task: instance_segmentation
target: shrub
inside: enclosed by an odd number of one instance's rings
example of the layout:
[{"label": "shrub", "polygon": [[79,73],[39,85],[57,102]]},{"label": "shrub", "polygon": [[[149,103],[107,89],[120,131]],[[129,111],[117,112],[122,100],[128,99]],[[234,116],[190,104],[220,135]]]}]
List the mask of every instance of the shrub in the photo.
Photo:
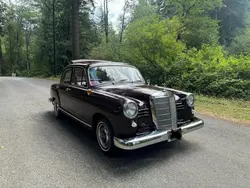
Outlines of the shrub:
[{"label": "shrub", "polygon": [[250,55],[229,55],[221,45],[204,44],[199,50],[195,48],[188,49],[183,42],[177,40],[177,31],[182,25],[180,21],[176,18],[162,20],[156,15],[152,15],[138,20],[130,24],[125,34],[125,40],[122,45],[113,38],[109,44],[103,43],[92,51],[93,58],[100,57],[103,59],[108,59],[118,61],[126,61],[138,67],[146,79],[150,79],[151,83],[175,88],[192,92],[214,96],[232,98],[250,99]]}]

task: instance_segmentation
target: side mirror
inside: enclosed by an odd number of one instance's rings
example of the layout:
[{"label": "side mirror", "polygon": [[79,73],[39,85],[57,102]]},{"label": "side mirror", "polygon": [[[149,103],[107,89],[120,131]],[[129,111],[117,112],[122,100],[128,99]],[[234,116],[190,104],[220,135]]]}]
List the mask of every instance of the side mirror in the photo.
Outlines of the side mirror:
[{"label": "side mirror", "polygon": [[150,85],[150,79],[147,79],[147,84]]}]

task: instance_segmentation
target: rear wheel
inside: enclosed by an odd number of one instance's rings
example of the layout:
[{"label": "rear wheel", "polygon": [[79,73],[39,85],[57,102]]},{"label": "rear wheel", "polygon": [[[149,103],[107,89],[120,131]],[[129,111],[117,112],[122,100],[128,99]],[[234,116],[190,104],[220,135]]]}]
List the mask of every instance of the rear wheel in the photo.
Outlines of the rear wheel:
[{"label": "rear wheel", "polygon": [[115,154],[113,153],[117,150],[116,149],[114,145],[113,139],[114,137],[113,130],[109,122],[105,119],[101,119],[97,121],[96,131],[96,136],[98,144],[101,150],[106,154]]}]

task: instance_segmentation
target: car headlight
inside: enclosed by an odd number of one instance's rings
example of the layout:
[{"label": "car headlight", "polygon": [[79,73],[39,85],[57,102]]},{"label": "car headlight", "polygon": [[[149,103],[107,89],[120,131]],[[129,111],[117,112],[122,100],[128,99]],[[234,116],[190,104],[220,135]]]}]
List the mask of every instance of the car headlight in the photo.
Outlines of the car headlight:
[{"label": "car headlight", "polygon": [[125,116],[130,119],[133,119],[137,116],[138,112],[138,106],[135,102],[131,101],[126,101],[123,107],[123,111]]},{"label": "car headlight", "polygon": [[193,94],[189,94],[188,96],[187,94],[186,100],[189,107],[194,107],[195,98]]}]

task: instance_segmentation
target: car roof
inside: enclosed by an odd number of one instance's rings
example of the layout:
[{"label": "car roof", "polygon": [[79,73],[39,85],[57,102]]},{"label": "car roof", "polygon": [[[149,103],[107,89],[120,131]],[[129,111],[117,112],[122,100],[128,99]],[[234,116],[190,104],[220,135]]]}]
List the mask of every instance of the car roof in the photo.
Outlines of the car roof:
[{"label": "car roof", "polygon": [[83,66],[88,67],[86,66],[90,67],[101,66],[114,65],[118,66],[121,65],[132,66],[127,63],[121,62],[116,62],[104,60],[100,60],[86,59],[80,59],[76,60],[72,60],[72,64],[68,65],[71,66]]}]

